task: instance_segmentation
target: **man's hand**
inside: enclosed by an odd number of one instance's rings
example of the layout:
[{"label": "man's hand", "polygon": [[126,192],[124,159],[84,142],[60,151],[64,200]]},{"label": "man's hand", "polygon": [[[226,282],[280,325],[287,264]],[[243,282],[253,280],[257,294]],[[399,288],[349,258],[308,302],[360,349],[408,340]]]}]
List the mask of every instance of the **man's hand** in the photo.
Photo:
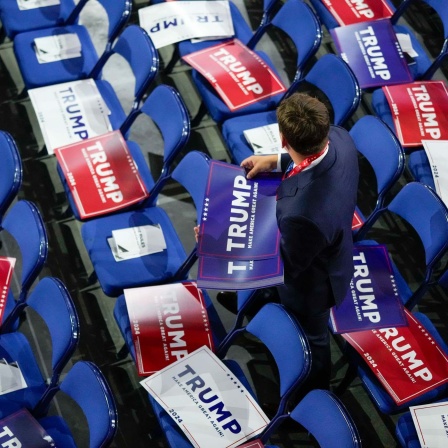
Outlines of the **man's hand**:
[{"label": "man's hand", "polygon": [[198,225],[199,226],[195,226],[193,230],[194,230],[195,238],[197,244],[199,239],[199,234],[200,226]]},{"label": "man's hand", "polygon": [[267,156],[251,156],[242,161],[240,166],[245,168],[247,172],[246,176],[249,180],[261,172],[269,172],[277,168],[277,155],[269,155]]}]

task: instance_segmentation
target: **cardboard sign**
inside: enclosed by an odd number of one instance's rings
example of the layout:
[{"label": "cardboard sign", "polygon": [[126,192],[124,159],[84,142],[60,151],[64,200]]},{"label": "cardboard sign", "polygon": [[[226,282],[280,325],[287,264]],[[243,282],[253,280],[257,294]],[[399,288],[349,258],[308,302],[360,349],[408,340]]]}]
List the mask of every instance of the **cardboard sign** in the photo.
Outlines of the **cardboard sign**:
[{"label": "cardboard sign", "polygon": [[322,2],[341,26],[381,19],[386,18],[390,18],[394,12],[390,7],[386,0],[322,0]]},{"label": "cardboard sign", "polygon": [[420,323],[408,310],[404,309],[408,325],[403,327],[376,329],[341,334],[356,350],[362,357],[397,405],[401,405],[447,382],[448,378],[448,358],[437,343]]},{"label": "cardboard sign", "polygon": [[130,321],[136,355],[136,361],[139,375],[149,375],[184,357],[196,349],[205,345],[213,350],[213,342],[203,295],[194,281],[174,284],[125,289],[124,294]]},{"label": "cardboard sign", "polygon": [[448,140],[422,140],[424,149],[428,158],[436,190],[437,193],[444,203],[448,205]]},{"label": "cardboard sign", "polygon": [[282,147],[280,137],[278,123],[266,125],[242,131],[245,138],[253,150],[255,155],[273,154],[284,153],[288,152]]},{"label": "cardboard sign", "polygon": [[82,219],[95,217],[107,213],[113,212],[141,201],[149,195],[141,178],[124,139],[119,131],[115,131],[56,149],[55,154],[67,181],[80,215]]},{"label": "cardboard sign", "polygon": [[7,299],[16,259],[11,257],[6,257],[2,256],[0,259],[0,324],[2,322],[6,305]]},{"label": "cardboard sign", "polygon": [[17,361],[8,363],[4,357],[3,359],[0,359],[0,395],[6,394],[14,391],[22,389],[27,387],[27,384],[20,367]]},{"label": "cardboard sign", "polygon": [[250,442],[238,446],[238,448],[264,448],[265,446],[260,439],[257,439]]},{"label": "cardboard sign", "polygon": [[53,154],[55,148],[63,146],[106,133],[112,130],[108,115],[110,113],[93,79],[74,81],[27,90],[36,115],[45,143],[48,154]]},{"label": "cardboard sign", "polygon": [[236,38],[228,42],[195,52],[183,57],[183,59],[207,79],[230,110],[233,111],[254,103],[262,99],[285,92],[286,88],[281,81],[262,58],[248,48]]},{"label": "cardboard sign", "polygon": [[352,221],[352,230],[355,230],[359,228],[363,225],[363,221],[360,215],[355,210],[354,215]]},{"label": "cardboard sign", "polygon": [[387,18],[370,22],[364,22],[332,29],[331,34],[341,57],[346,61],[353,71],[361,88],[367,88],[411,82],[412,77],[391,23]]},{"label": "cardboard sign", "polygon": [[446,85],[443,81],[421,81],[395,86],[383,87],[383,91],[389,104],[391,110],[396,133],[403,146],[408,147],[422,146],[422,140],[448,140],[448,93]]},{"label": "cardboard sign", "polygon": [[62,34],[58,34],[37,38],[34,39],[35,50],[37,59],[39,63],[47,63],[67,59],[79,57],[81,56],[81,43],[77,34],[75,33],[66,33]]},{"label": "cardboard sign", "polygon": [[0,420],[0,446],[9,447],[43,448],[56,447],[55,441],[50,437],[35,418],[30,413],[27,409],[22,409]]},{"label": "cardboard sign", "polygon": [[353,252],[353,258],[355,270],[348,292],[342,303],[337,307],[332,307],[330,311],[331,324],[335,333],[343,333],[378,328],[402,326],[407,324],[407,322],[396,284],[389,255],[385,246],[380,245],[376,246],[355,246]]},{"label": "cardboard sign", "polygon": [[155,4],[142,8],[138,10],[140,26],[148,32],[156,49],[188,39],[195,38],[206,38],[213,37],[219,39],[234,36],[234,31],[233,24],[228,1],[174,1]]},{"label": "cardboard sign", "polygon": [[28,10],[32,9],[41,8],[58,5],[60,4],[60,0],[17,0],[17,3],[19,10]]},{"label": "cardboard sign", "polygon": [[190,441],[195,448],[234,448],[262,432],[269,422],[268,418],[251,395],[229,369],[206,347],[202,347],[141,382],[145,388],[172,418]]},{"label": "cardboard sign", "polygon": [[440,403],[435,403],[417,406],[412,406],[409,408],[415,427],[420,443],[423,448],[446,448],[448,445],[448,402],[438,402]]}]

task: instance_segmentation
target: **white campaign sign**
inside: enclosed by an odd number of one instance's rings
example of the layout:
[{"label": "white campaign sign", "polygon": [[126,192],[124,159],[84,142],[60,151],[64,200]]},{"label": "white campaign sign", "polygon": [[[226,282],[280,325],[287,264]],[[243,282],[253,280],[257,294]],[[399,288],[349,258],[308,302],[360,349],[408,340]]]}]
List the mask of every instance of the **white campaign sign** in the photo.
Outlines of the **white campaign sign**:
[{"label": "white campaign sign", "polygon": [[448,205],[448,140],[422,140],[423,145],[429,161],[437,193],[446,205]]},{"label": "white campaign sign", "polygon": [[278,123],[276,123],[249,129],[243,131],[244,136],[253,149],[255,155],[273,154],[277,154],[281,152],[287,152],[282,147],[279,130]]},{"label": "white campaign sign", "polygon": [[140,26],[146,30],[150,36],[156,48],[160,48],[172,44],[188,39],[197,38],[207,38],[211,37],[218,38],[232,37],[234,34],[234,30],[228,1],[200,1],[171,1],[159,3],[138,9]]},{"label": "white campaign sign", "polygon": [[34,40],[36,56],[39,63],[47,63],[65,59],[75,58],[81,56],[81,43],[77,34],[75,33],[66,33],[64,34],[60,34],[36,38]]},{"label": "white campaign sign", "polygon": [[110,112],[101,96],[93,79],[87,79],[31,89],[28,91],[49,154],[53,154],[55,148],[63,146],[106,133],[112,130],[108,116]]},{"label": "white campaign sign", "polygon": [[17,0],[18,8],[21,10],[27,10],[45,7],[52,6],[60,4],[60,0]]},{"label": "white campaign sign", "polygon": [[233,448],[254,437],[262,431],[270,421],[251,395],[219,358],[218,359],[208,347],[204,346],[173,363],[141,382],[144,387],[171,416],[188,438],[195,448]]},{"label": "white campaign sign", "polygon": [[425,405],[413,406],[409,408],[416,430],[420,443],[422,448],[446,448],[448,445],[448,402],[440,402]]}]

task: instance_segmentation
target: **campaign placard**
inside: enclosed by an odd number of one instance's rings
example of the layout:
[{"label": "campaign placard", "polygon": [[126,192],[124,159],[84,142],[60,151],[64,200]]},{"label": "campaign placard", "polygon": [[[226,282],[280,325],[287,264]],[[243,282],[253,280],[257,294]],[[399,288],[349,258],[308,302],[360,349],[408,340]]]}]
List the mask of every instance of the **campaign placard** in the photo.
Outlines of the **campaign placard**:
[{"label": "campaign placard", "polygon": [[429,161],[430,166],[436,190],[437,193],[444,203],[448,205],[448,140],[422,140],[423,146]]},{"label": "campaign placard", "polygon": [[238,446],[238,448],[264,448],[265,446],[263,443],[260,439],[257,439],[250,442]]},{"label": "campaign placard", "polygon": [[45,430],[39,423],[30,413],[27,409],[24,408],[0,420],[0,427],[2,430],[0,433],[0,445],[6,447],[46,448],[51,447],[56,447],[55,443]]},{"label": "campaign placard", "polygon": [[322,0],[322,2],[331,13],[340,25],[344,26],[356,23],[390,18],[394,12],[386,0]]},{"label": "campaign placard", "polygon": [[236,38],[224,43],[194,52],[182,58],[207,79],[230,110],[234,111],[254,103],[262,99],[285,92],[286,88],[279,78],[259,55],[251,50]]},{"label": "campaign placard", "polygon": [[76,33],[66,33],[62,34],[59,34],[36,38],[34,40],[34,45],[37,59],[39,63],[48,63],[71,58],[81,57],[81,50],[82,46],[79,37]]},{"label": "campaign placard", "polygon": [[12,257],[1,256],[0,259],[0,320],[0,324],[2,322],[6,305],[7,299],[16,259]]},{"label": "campaign placard", "polygon": [[269,422],[268,418],[252,396],[244,386],[219,358],[206,347],[202,347],[141,382],[143,386],[173,419],[193,445],[198,448],[235,448],[250,439],[255,437],[262,432]]},{"label": "campaign placard", "polygon": [[228,1],[221,0],[209,1],[196,0],[194,1],[184,1],[180,2],[176,1],[164,2],[147,6],[138,10],[140,26],[147,31],[150,36],[152,41],[156,49],[188,39],[197,38],[207,38],[212,37],[218,39],[234,36],[234,29]]},{"label": "campaign placard", "polygon": [[106,133],[112,130],[109,118],[110,113],[93,79],[87,79],[46,86],[27,90],[33,106],[45,143],[48,154],[53,154],[55,148],[63,146]]},{"label": "campaign placard", "polygon": [[114,131],[55,149],[55,154],[69,186],[81,218],[90,218],[113,212],[139,202],[148,197],[149,193],[147,191],[125,141],[120,131]]},{"label": "campaign placard", "polygon": [[419,81],[402,85],[383,87],[383,91],[390,107],[397,136],[404,147],[413,147],[422,145],[422,140],[448,140],[448,93],[446,85],[443,81]]},{"label": "campaign placard", "polygon": [[197,286],[195,282],[184,282],[166,285],[162,285],[125,289],[124,294],[129,317],[136,355],[136,362],[139,375],[145,376],[153,374],[204,345],[213,350],[213,341],[206,308],[202,292]]},{"label": "campaign placard", "polygon": [[280,233],[277,226],[276,215],[276,191],[282,179],[282,173],[264,173],[252,179],[247,179],[245,169],[239,166],[218,161],[211,161],[205,194],[200,230],[198,249],[198,256],[216,256],[235,260],[239,259],[250,260],[271,258],[279,254]]},{"label": "campaign placard", "polygon": [[397,288],[390,258],[387,249],[384,245],[368,246],[357,245],[353,250],[354,274],[348,291],[342,303],[337,307],[332,307],[330,311],[330,320],[334,333],[343,333],[378,328],[404,326],[407,322]]},{"label": "campaign placard", "polygon": [[448,378],[448,359],[446,355],[422,324],[405,308],[407,326],[376,329],[341,334],[358,352],[397,405],[403,404],[447,382]]},{"label": "campaign placard", "polygon": [[58,5],[60,4],[60,0],[16,0],[19,10],[28,10],[32,9],[41,8]]},{"label": "campaign placard", "polygon": [[243,131],[243,135],[253,150],[255,155],[273,154],[277,154],[281,152],[287,152],[282,146],[279,130],[278,123],[277,123],[267,125],[249,129]]},{"label": "campaign placard", "polygon": [[359,213],[355,210],[352,221],[352,230],[355,230],[359,228],[363,225],[363,221]]},{"label": "campaign placard", "polygon": [[352,69],[358,81],[361,88],[369,88],[388,85],[412,82],[412,76],[408,68],[404,55],[389,19],[381,19],[370,22],[363,22],[332,29],[331,34],[339,53]]},{"label": "campaign placard", "polygon": [[415,427],[420,443],[423,448],[445,448],[448,444],[448,401],[440,402],[416,406],[410,406],[409,408]]}]

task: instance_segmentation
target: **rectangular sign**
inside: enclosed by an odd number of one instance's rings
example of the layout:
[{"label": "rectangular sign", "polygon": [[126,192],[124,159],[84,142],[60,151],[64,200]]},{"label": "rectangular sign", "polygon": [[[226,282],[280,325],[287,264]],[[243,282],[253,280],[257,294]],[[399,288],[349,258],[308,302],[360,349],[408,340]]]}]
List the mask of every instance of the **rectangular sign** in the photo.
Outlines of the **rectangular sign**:
[{"label": "rectangular sign", "polygon": [[1,293],[0,302],[0,325],[3,319],[3,318],[9,291],[14,268],[16,260],[15,258],[2,256],[0,258],[0,295]]},{"label": "rectangular sign", "polygon": [[393,15],[393,11],[386,0],[322,0],[322,2],[337,21],[342,26],[348,25],[361,22],[365,22],[380,19],[389,18]]},{"label": "rectangular sign", "polygon": [[399,139],[403,146],[408,147],[422,146],[422,140],[448,140],[448,92],[444,81],[417,81],[416,82],[394,86],[383,87],[383,91],[389,104],[396,132]]},{"label": "rectangular sign", "polygon": [[230,110],[234,111],[263,99],[285,92],[286,88],[278,77],[258,54],[252,51],[237,39],[234,39],[225,43],[192,53],[182,58],[207,79]]},{"label": "rectangular sign", "polygon": [[172,1],[155,4],[142,8],[138,10],[140,26],[148,32],[155,47],[159,48],[188,39],[213,37],[217,39],[221,38],[232,37],[234,34],[233,24],[228,1],[206,1],[199,0],[195,1]]},{"label": "rectangular sign", "polygon": [[270,421],[253,397],[223,362],[206,347],[202,347],[170,365],[140,383],[173,419],[195,448],[235,448],[262,432]]},{"label": "rectangular sign", "polygon": [[444,203],[448,205],[448,140],[423,140],[422,142],[428,159],[437,193]]},{"label": "rectangular sign", "polygon": [[286,150],[282,148],[282,144],[280,138],[278,123],[277,123],[267,125],[249,129],[243,131],[243,135],[253,150],[255,155],[272,154],[277,154],[281,152],[286,152]]},{"label": "rectangular sign", "polygon": [[397,405],[403,404],[447,382],[448,378],[448,360],[447,356],[424,327],[408,310],[404,309],[408,325],[403,327],[375,329],[341,334],[358,352]]},{"label": "rectangular sign", "polygon": [[448,445],[448,401],[440,402],[416,406],[410,406],[409,408],[415,427],[420,443],[422,448],[446,448]]},{"label": "rectangular sign", "polygon": [[352,221],[352,230],[355,230],[359,228],[363,225],[363,221],[361,217],[357,211],[355,209],[354,215]]},{"label": "rectangular sign", "polygon": [[331,30],[331,35],[342,58],[346,61],[353,71],[361,88],[369,88],[394,84],[400,84],[412,81],[412,77],[396,35],[389,19],[381,19],[371,22],[364,22],[341,27],[337,27]]},{"label": "rectangular sign", "polygon": [[124,294],[130,321],[136,355],[136,361],[139,375],[149,375],[184,357],[189,353],[205,345],[213,350],[213,342],[206,308],[202,292],[193,281],[180,283],[125,289]]},{"label": "rectangular sign", "polygon": [[28,90],[29,95],[45,142],[48,154],[53,154],[55,148],[63,146],[106,133],[112,129],[109,119],[110,112],[101,96],[93,79],[81,80],[41,87]]},{"label": "rectangular sign", "polygon": [[343,333],[378,328],[407,325],[407,322],[396,284],[387,248],[381,244],[376,246],[355,246],[353,250],[354,274],[348,292],[342,303],[337,307],[332,307],[330,311],[331,324],[335,333]]},{"label": "rectangular sign", "polygon": [[90,218],[113,212],[143,200],[149,195],[142,180],[124,139],[119,131],[114,131],[56,149],[55,153],[59,164],[64,174],[77,207],[81,218]]},{"label": "rectangular sign", "polygon": [[49,436],[39,423],[30,413],[27,409],[22,409],[0,420],[0,446],[5,447],[47,448],[50,447],[56,447],[56,445],[52,438]]}]

